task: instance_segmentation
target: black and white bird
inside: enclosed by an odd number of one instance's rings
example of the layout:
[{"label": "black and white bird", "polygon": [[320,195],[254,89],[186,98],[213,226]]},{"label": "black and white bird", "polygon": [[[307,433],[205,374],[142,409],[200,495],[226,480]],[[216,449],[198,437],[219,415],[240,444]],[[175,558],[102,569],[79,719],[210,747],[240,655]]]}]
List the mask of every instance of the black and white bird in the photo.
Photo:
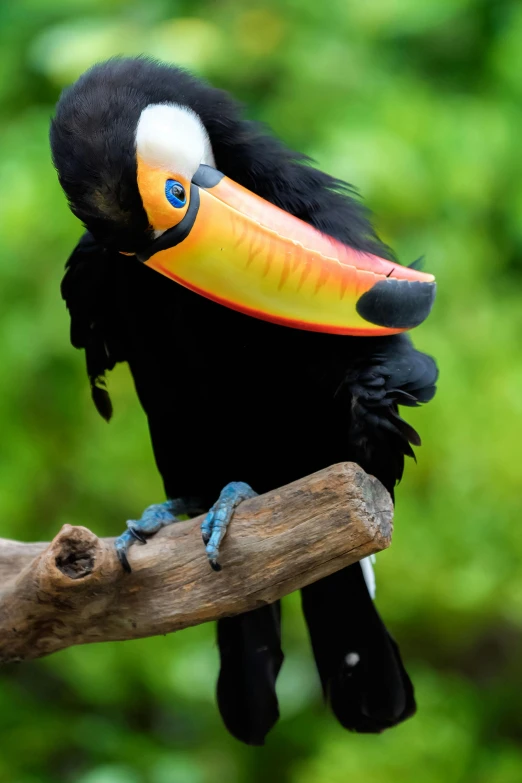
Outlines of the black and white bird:
[{"label": "black and white bird", "polygon": [[[69,259],[62,291],[70,312],[72,345],[84,350],[94,403],[107,420],[113,412],[103,376],[119,362],[128,362],[148,422],[155,455],[168,500],[150,507],[116,542],[123,567],[132,566],[131,542],[153,534],[179,514],[211,509],[202,529],[210,564],[219,569],[219,546],[235,507],[245,498],[283,485],[337,462],[352,460],[381,481],[391,494],[420,436],[399,414],[399,406],[413,407],[432,399],[438,371],[432,358],[415,350],[404,330],[421,322],[430,310],[434,288],[431,277],[400,266],[376,234],[350,186],[314,168],[306,157],[287,148],[263,127],[245,119],[233,98],[178,68],[143,58],[120,58],[94,66],[61,95],[51,127],[52,158],[72,210],[87,229]],[[370,563],[353,565],[302,590],[302,605],[325,698],[342,726],[358,732],[380,732],[401,722],[415,712],[414,692],[397,647],[374,606]],[[279,603],[218,621],[219,660],[218,703],[225,725],[234,736],[248,744],[262,744],[279,715],[275,684],[282,662]],[[331,265],[325,241],[350,263],[348,326],[320,325],[335,311],[338,295],[314,325],[304,310],[295,316],[292,306],[309,307],[292,283],[293,265],[269,295],[291,298],[259,305],[260,290],[254,280],[256,251],[249,247],[251,266],[233,266],[234,250],[214,258],[211,240],[231,241],[217,215],[227,213],[241,226],[244,219],[254,239],[261,231],[260,256],[269,254],[266,236],[283,243],[287,226],[303,240],[284,245],[281,258],[308,243],[324,255],[316,263]]]}]

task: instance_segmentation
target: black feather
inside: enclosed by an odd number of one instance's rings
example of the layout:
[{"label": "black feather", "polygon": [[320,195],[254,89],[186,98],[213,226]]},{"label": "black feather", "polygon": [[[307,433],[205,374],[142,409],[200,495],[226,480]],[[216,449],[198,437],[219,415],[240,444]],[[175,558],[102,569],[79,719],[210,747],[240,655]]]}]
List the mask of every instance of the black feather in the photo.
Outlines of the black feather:
[{"label": "black feather", "polygon": [[[369,472],[378,476],[392,495],[394,485],[402,476],[405,456],[415,457],[411,446],[421,446],[420,435],[398,414],[398,406],[415,407],[431,399],[435,391],[437,368],[432,358],[414,350],[408,337],[400,335],[388,342],[376,341],[377,350],[371,351],[351,366],[337,392],[337,397],[346,400],[346,408],[352,412],[349,419],[350,441],[354,447],[354,459]],[[383,344],[387,350],[382,350]]]},{"label": "black feather", "polygon": [[91,385],[91,393],[94,404],[98,413],[107,421],[111,420],[113,413],[113,408],[110,396],[105,387],[105,379],[98,377],[94,379],[90,379]]},{"label": "black feather", "polygon": [[397,645],[387,631],[369,595],[362,572],[361,566],[357,563],[301,590],[303,609],[309,630],[314,654],[324,693],[340,723],[349,730],[366,733],[378,733],[397,724],[414,714],[416,708],[412,684],[403,665]]},{"label": "black feather", "polygon": [[424,268],[425,264],[425,256],[421,256],[408,265],[409,269],[421,270]]},{"label": "black feather", "polygon": [[217,688],[218,705],[225,725],[233,736],[249,745],[263,745],[267,734],[279,718],[279,712],[275,686],[284,657],[281,648],[280,621],[280,603],[272,604],[235,617],[225,618],[218,621],[218,641],[221,665]]}]

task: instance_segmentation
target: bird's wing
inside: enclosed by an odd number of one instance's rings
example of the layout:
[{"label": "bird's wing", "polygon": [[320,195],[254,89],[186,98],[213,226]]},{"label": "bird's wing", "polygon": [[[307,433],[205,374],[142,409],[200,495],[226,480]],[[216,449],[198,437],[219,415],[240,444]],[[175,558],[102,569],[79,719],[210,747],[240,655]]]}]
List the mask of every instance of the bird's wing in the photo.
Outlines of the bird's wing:
[{"label": "bird's wing", "polygon": [[402,478],[405,456],[415,457],[412,446],[419,446],[421,442],[417,431],[402,418],[399,412],[399,406],[416,407],[431,400],[435,394],[438,371],[435,361],[429,356],[414,349],[408,336],[402,335],[389,341],[385,341],[370,355],[351,365],[338,392],[349,408],[349,436],[350,457],[359,463],[365,470],[378,478],[393,496],[394,485]]}]

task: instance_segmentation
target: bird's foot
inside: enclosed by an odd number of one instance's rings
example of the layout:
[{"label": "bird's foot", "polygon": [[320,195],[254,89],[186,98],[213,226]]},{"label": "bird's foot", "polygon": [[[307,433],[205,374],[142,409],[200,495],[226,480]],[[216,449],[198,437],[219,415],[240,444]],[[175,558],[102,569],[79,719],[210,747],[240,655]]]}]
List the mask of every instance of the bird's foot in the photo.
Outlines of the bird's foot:
[{"label": "bird's foot", "polygon": [[188,514],[201,513],[203,509],[199,503],[181,498],[182,499],[171,500],[158,504],[154,504],[146,508],[139,520],[127,520],[127,530],[115,540],[115,548],[122,567],[128,574],[132,570],[127,557],[128,550],[136,541],[142,544],[146,544],[148,538],[154,535],[162,528],[179,521],[178,516]]},{"label": "bird's foot", "polygon": [[244,500],[257,496],[256,492],[247,484],[243,482],[231,482],[225,486],[216,502],[208,512],[201,526],[203,541],[206,547],[206,551],[209,562],[213,570],[217,571],[221,570],[218,559],[220,545],[224,537],[229,523],[237,506]]}]

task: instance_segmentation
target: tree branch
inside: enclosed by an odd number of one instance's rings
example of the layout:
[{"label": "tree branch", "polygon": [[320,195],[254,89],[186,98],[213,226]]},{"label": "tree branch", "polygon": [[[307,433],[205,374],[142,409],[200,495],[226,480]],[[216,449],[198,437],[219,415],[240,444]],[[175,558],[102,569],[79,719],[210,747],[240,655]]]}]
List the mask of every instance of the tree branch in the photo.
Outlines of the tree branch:
[{"label": "tree branch", "polygon": [[202,517],[166,527],[145,546],[135,545],[130,551],[132,574],[123,573],[110,539],[100,539],[85,527],[64,526],[51,543],[20,543],[0,538],[0,663],[36,658],[73,645],[112,640],[125,640],[161,634],[259,607],[390,545],[393,509],[391,498],[381,484],[353,463],[341,463],[267,494],[244,502],[237,510],[221,549],[222,572],[214,573],[207,563],[199,529]]}]

